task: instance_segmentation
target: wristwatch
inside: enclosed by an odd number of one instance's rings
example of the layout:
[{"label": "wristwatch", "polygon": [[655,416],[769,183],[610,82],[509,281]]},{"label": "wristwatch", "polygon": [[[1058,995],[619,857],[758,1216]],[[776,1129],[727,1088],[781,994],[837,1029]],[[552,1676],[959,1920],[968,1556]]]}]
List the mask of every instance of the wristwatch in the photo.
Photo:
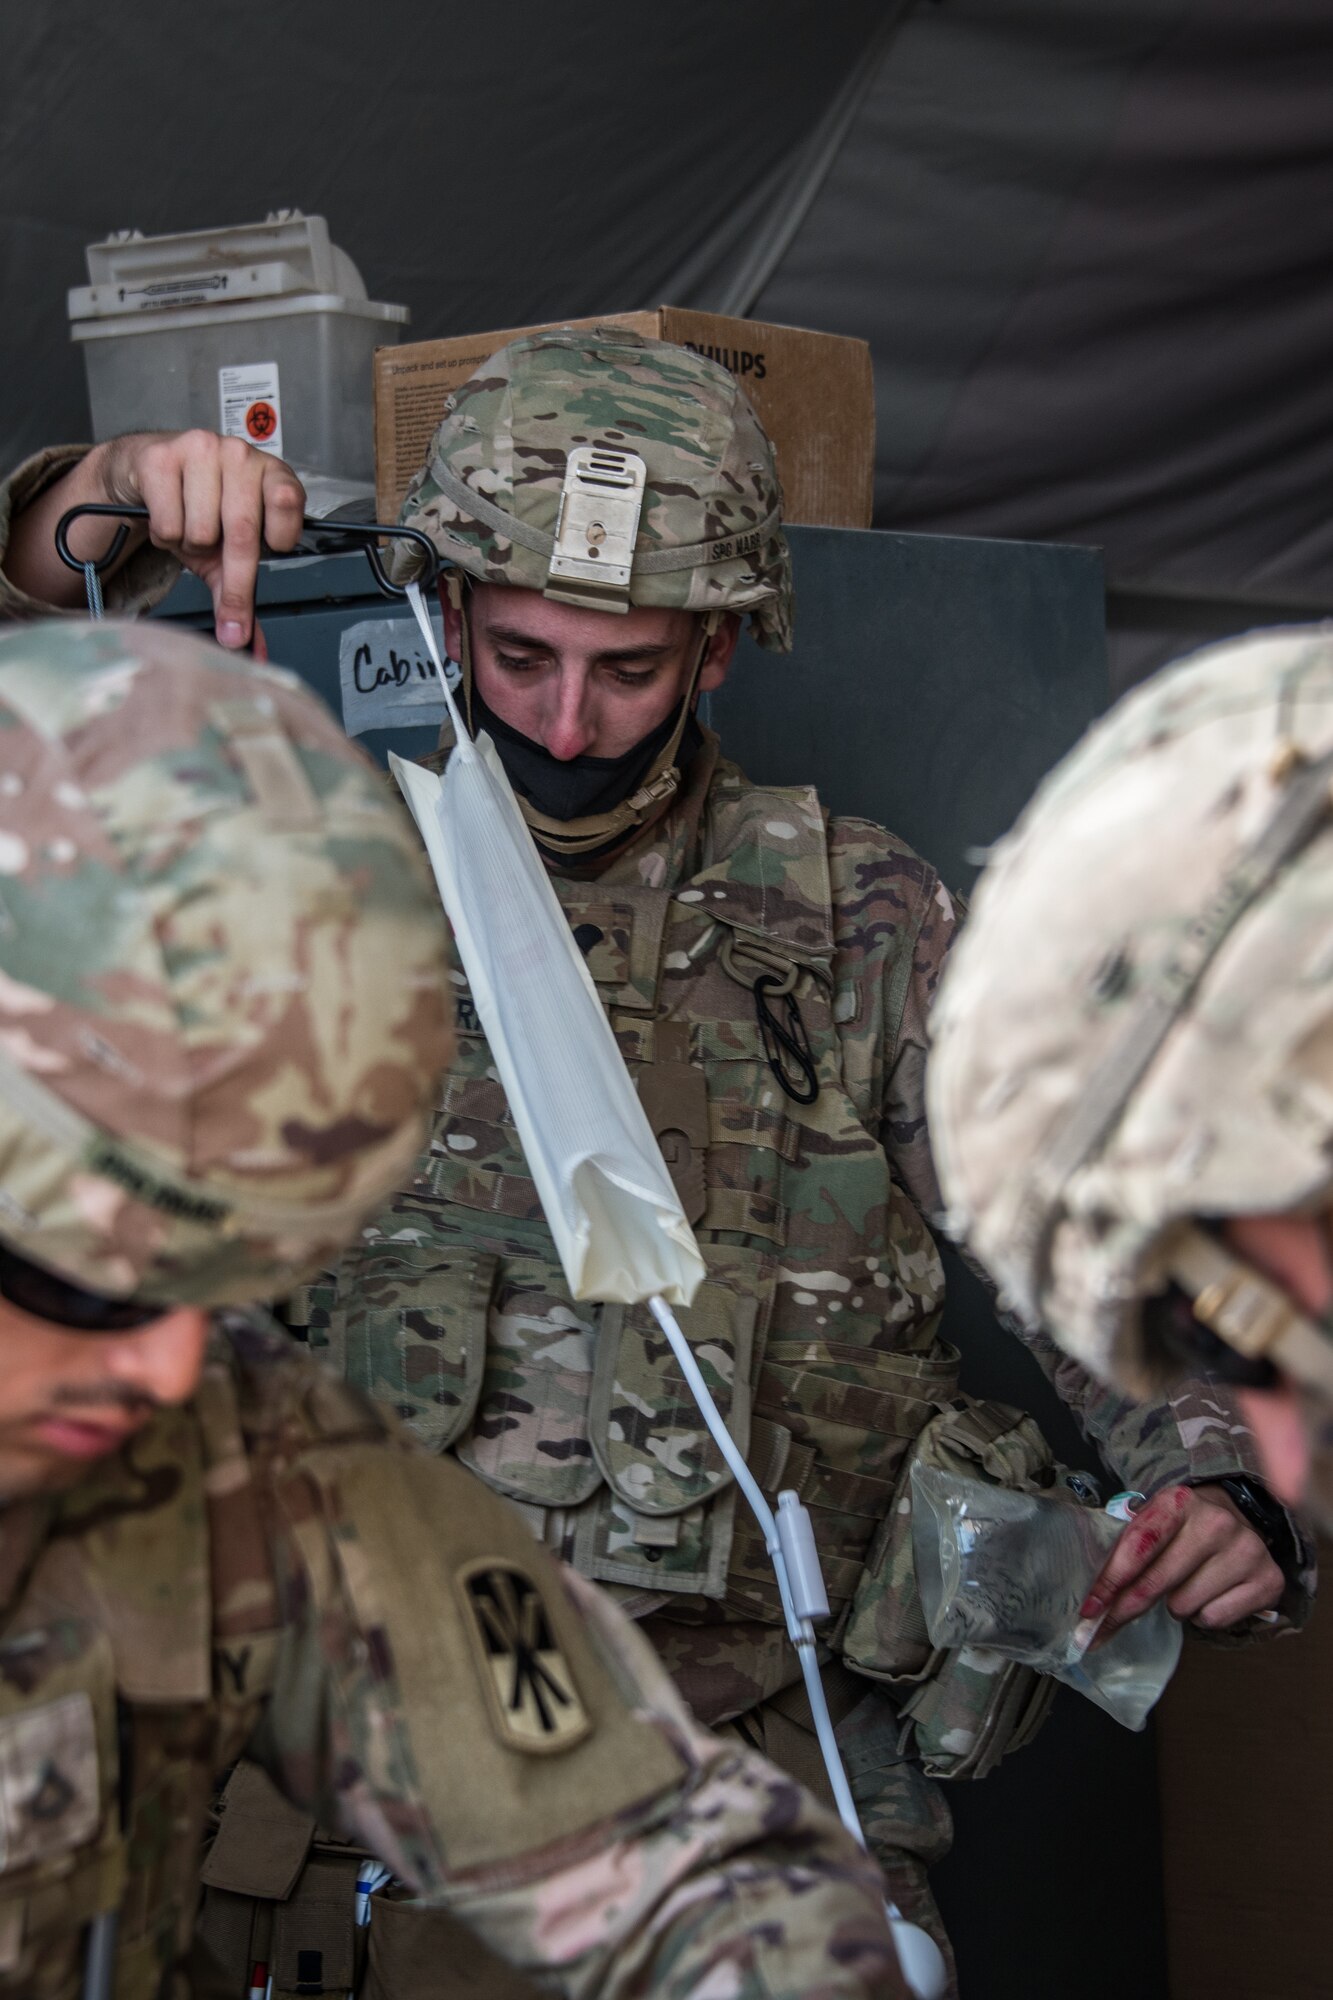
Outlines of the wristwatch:
[{"label": "wristwatch", "polygon": [[1305,1561],[1301,1540],[1288,1512],[1264,1487],[1245,1475],[1227,1475],[1199,1484],[1215,1484],[1227,1494],[1245,1521],[1263,1541],[1270,1555],[1280,1568],[1288,1585],[1293,1586],[1297,1583]]}]

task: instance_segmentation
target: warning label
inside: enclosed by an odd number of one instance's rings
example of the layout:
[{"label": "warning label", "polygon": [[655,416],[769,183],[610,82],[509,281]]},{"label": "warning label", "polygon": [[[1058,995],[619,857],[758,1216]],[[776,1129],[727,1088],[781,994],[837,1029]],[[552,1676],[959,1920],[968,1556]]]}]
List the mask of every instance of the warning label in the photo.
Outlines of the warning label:
[{"label": "warning label", "polygon": [[219,370],[220,429],[223,435],[239,437],[262,450],[281,456],[283,448],[278,365],[273,362],[260,362],[243,366],[225,367]]}]

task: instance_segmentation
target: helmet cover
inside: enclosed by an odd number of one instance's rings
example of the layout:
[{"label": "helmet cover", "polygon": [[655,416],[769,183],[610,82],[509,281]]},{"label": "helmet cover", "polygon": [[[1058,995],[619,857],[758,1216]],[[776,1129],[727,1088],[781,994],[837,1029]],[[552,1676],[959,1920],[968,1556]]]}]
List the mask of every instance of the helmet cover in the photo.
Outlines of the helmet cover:
[{"label": "helmet cover", "polygon": [[[629,588],[630,603],[700,612],[748,613],[757,643],[771,650],[790,650],[793,609],[790,557],[781,526],[782,494],[772,447],[739,383],[723,367],[688,349],[610,326],[531,333],[496,351],[450,396],[425,463],[408,486],[398,520],[426,534],[445,560],[480,581],[545,591],[570,452],[581,444],[637,453],[645,462],[647,477]],[[395,580],[405,581],[418,567],[410,547],[399,547],[390,559]]]},{"label": "helmet cover", "polygon": [[300,681],[162,624],[60,621],[21,626],[0,637],[0,1239],[74,1283],[110,1296],[213,1305],[274,1296],[333,1260],[363,1219],[411,1170],[436,1082],[449,1053],[443,919],[412,826],[375,769]]},{"label": "helmet cover", "polygon": [[966,1239],[999,1282],[1004,1298],[1096,1373],[1138,1396],[1161,1389],[1171,1370],[1145,1346],[1140,1301],[1166,1287],[1173,1235],[1199,1220],[1327,1207],[1333,1180],[1333,827],[1329,790],[1333,737],[1333,628],[1268,631],[1203,650],[1131,692],[1057,768],[989,861],[934,1009],[928,1079],[929,1122],[952,1229]]}]

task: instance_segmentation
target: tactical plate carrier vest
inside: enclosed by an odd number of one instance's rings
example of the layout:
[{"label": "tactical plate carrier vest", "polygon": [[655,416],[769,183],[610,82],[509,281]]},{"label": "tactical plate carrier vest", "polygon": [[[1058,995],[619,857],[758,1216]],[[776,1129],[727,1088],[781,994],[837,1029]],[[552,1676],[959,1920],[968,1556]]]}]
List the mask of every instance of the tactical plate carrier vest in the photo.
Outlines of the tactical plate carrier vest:
[{"label": "tactical plate carrier vest", "polygon": [[[855,995],[837,988],[838,954],[853,948],[857,913],[834,902],[824,815],[811,789],[759,789],[721,762],[704,803],[696,873],[670,885],[656,849],[639,859],[640,882],[554,880],[697,1235],[709,1277],[681,1322],[732,1432],[768,1494],[793,1486],[812,1510],[834,1615],[849,1602],[908,1445],[955,1388],[956,1356],[935,1339],[944,1280],[934,1244],[914,1205],[892,1179],[867,1087],[852,1095],[842,1045]],[[781,1622],[768,1556],[647,1309],[577,1304],[571,1300],[462,971],[455,966],[460,1050],[416,1176],[345,1257],[335,1285],[311,1287],[294,1314],[349,1378],[395,1407],[419,1436],[527,1510],[535,1530],[588,1577],[619,1588],[632,1613],[742,1618]],[[818,1096],[807,1106],[786,1096],[766,1058],[752,986],[763,971],[791,982],[818,1071]],[[904,910],[884,990],[875,995],[891,1066],[920,922]],[[879,828],[865,827],[868,859],[901,852]]]},{"label": "tactical plate carrier vest", "polygon": [[134,1443],[94,1469],[60,1500],[15,1503],[0,1516],[9,1600],[0,1616],[0,1992],[32,2000],[77,2000],[92,1920],[116,1910],[115,1995],[182,1995],[199,1888],[203,1837],[216,1780],[250,1739],[271,1686],[279,1638],[278,1594],[254,1462],[286,1458],[307,1443],[383,1436],[373,1414],[333,1382],[310,1394],[309,1369],[296,1370],[305,1396],[280,1394],[276,1382],[293,1367],[287,1340],[228,1314],[230,1333],[267,1387],[248,1394],[232,1355],[216,1348],[191,1406],[161,1412]]}]

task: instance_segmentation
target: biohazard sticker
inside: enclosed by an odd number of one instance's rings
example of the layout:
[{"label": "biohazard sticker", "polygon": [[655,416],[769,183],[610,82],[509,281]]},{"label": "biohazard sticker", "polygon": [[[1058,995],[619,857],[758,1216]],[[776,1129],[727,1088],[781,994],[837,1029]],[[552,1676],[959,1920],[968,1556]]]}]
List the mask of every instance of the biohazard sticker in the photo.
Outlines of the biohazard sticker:
[{"label": "biohazard sticker", "polygon": [[575,1688],[571,1670],[556,1641],[540,1593],[530,1578],[512,1564],[483,1560],[468,1565],[457,1577],[466,1612],[466,1622],[492,1717],[501,1740],[519,1752],[541,1754],[565,1750],[588,1734],[592,1724]]},{"label": "biohazard sticker", "polygon": [[283,447],[278,365],[274,362],[261,362],[243,366],[225,367],[219,370],[220,430],[223,435],[239,437],[260,449],[281,456]]}]

